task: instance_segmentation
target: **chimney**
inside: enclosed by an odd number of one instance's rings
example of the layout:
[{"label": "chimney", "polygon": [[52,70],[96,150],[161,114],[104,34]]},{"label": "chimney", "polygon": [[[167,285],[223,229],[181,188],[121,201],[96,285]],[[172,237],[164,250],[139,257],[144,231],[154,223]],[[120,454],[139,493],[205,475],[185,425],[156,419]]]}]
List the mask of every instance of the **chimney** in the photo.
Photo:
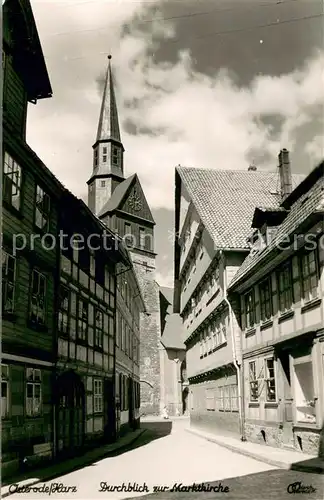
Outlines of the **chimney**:
[{"label": "chimney", "polygon": [[286,198],[292,191],[292,179],[290,163],[289,156],[289,152],[285,148],[280,151],[278,156],[279,160],[279,170],[281,189],[281,195],[282,199]]},{"label": "chimney", "polygon": [[248,171],[257,171],[257,167],[253,164],[248,167]]}]

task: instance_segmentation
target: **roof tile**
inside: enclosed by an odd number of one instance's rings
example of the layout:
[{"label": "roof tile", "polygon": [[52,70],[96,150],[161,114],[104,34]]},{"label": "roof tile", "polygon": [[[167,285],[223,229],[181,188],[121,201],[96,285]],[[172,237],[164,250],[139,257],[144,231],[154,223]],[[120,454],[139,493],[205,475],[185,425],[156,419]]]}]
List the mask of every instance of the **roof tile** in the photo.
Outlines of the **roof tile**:
[{"label": "roof tile", "polygon": [[[265,206],[269,208],[275,208],[280,205],[281,199],[279,192],[280,181],[278,172],[233,170],[212,170],[178,167],[176,169],[185,185],[201,219],[214,241],[215,247],[233,249],[239,248],[243,249],[248,248],[247,238],[250,232],[254,211],[257,206]],[[304,175],[293,175],[293,189],[304,179]]]},{"label": "roof tile", "polygon": [[324,178],[321,176],[308,192],[304,194],[293,204],[289,213],[283,222],[278,228],[275,236],[271,241],[268,246],[262,248],[256,253],[252,252],[249,254],[236,274],[229,285],[229,289],[231,288],[259,263],[276,247],[280,248],[280,243],[286,243],[286,238],[287,236],[295,233],[303,222],[313,213],[317,212],[323,212],[324,206]]}]

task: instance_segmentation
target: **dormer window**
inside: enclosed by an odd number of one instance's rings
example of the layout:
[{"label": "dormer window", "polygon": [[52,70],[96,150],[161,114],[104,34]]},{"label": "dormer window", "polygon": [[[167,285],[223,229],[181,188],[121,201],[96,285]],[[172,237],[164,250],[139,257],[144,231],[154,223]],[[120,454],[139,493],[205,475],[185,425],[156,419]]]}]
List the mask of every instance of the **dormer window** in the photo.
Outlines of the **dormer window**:
[{"label": "dormer window", "polygon": [[113,162],[114,165],[118,165],[118,149],[117,147],[113,147],[113,154],[112,158]]},{"label": "dormer window", "polygon": [[102,156],[103,162],[107,162],[107,147],[103,147],[103,158]]}]

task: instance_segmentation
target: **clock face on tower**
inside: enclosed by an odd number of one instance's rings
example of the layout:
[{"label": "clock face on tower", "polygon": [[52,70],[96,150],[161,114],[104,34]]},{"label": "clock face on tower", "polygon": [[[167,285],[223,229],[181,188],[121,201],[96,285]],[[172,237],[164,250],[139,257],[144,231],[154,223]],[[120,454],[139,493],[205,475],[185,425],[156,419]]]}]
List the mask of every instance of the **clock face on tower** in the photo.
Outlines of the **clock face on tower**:
[{"label": "clock face on tower", "polygon": [[130,196],[129,201],[130,206],[136,211],[137,211],[141,210],[142,206],[142,202],[140,198],[134,190],[134,193]]}]

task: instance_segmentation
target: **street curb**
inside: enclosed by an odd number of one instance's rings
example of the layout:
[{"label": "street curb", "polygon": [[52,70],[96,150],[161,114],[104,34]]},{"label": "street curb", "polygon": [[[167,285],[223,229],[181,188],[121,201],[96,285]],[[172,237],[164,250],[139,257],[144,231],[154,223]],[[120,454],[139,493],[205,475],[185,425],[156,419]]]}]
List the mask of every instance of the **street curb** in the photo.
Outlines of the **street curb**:
[{"label": "street curb", "polygon": [[[94,462],[102,459],[107,458],[117,451],[121,451],[127,448],[135,443],[146,431],[146,429],[140,429],[141,431],[130,441],[105,453],[101,455],[100,454],[95,458],[90,459],[86,460],[82,465],[82,467],[86,467],[90,465]],[[40,483],[48,482],[58,477],[58,473],[54,474],[44,475],[40,480],[40,478],[21,481],[21,483],[11,483],[13,484],[17,484],[20,486],[26,486],[30,487]],[[0,494],[2,499],[6,497],[15,494],[15,492],[11,493],[9,491]],[[72,472],[67,468],[66,472],[59,473],[59,475],[63,475]]]},{"label": "street curb", "polygon": [[277,460],[243,449],[238,446],[234,446],[224,442],[218,439],[213,437],[205,436],[198,431],[188,428],[186,431],[204,439],[211,442],[228,449],[234,452],[254,459],[261,462],[280,468],[287,470],[292,470],[302,472],[310,472],[323,474],[323,466],[318,466],[304,465],[297,463],[288,463]]}]

